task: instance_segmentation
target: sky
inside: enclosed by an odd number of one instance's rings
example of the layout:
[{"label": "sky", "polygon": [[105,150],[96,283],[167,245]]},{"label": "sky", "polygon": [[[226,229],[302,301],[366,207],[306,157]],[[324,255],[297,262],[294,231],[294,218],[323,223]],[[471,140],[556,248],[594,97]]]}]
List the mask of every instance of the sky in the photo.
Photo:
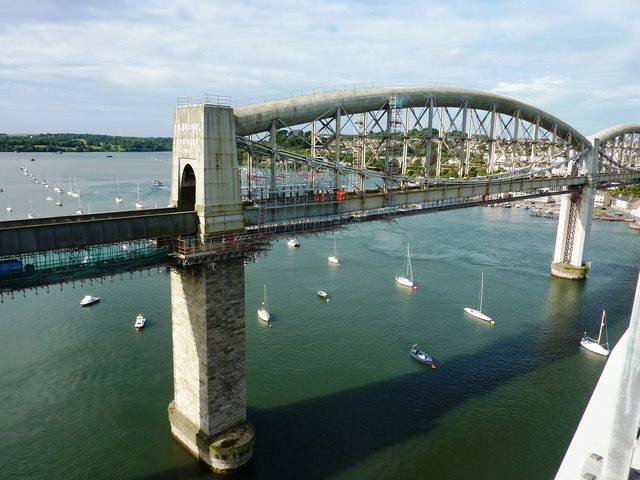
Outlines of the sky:
[{"label": "sky", "polygon": [[204,94],[230,96],[232,104],[247,104],[255,100],[303,93],[325,87],[410,84],[464,87],[506,95],[546,110],[586,135],[620,124],[640,124],[640,4],[635,0],[385,0],[61,0],[0,0],[0,133],[88,133],[143,137],[172,135],[174,109],[179,97],[196,97]]}]

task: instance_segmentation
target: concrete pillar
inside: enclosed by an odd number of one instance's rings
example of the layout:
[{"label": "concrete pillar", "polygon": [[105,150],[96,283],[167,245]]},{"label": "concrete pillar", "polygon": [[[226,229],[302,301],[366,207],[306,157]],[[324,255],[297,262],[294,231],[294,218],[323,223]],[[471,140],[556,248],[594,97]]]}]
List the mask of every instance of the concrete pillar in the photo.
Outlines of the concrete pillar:
[{"label": "concrete pillar", "polygon": [[194,455],[209,465],[216,472],[229,472],[239,469],[251,460],[255,438],[254,428],[246,419],[245,357],[245,321],[244,268],[242,258],[234,258],[215,263],[202,264],[171,272],[174,398],[168,409],[172,435]]},{"label": "concrete pillar", "polygon": [[[588,241],[592,222],[594,202],[596,191],[595,186],[590,182],[577,191],[566,195],[562,198],[554,255],[551,266],[551,274],[557,277],[571,279],[585,279],[589,268],[586,260]],[[587,156],[585,164],[588,176],[597,172],[598,164],[597,159],[600,143],[596,140],[594,148]]]}]

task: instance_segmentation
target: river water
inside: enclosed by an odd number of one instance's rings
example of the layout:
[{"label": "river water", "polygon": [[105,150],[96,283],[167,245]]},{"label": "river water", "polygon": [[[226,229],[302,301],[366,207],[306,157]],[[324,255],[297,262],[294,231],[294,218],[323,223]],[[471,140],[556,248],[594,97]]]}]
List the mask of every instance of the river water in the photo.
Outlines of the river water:
[{"label": "river water", "polygon": [[[467,479],[553,479],[606,360],[581,349],[578,342],[584,331],[596,335],[602,308],[607,310],[609,340],[614,346],[628,325],[638,273],[640,238],[623,222],[594,222],[588,254],[593,267],[584,283],[550,278],[549,270],[558,220],[532,217],[524,209],[476,208],[356,225],[335,233],[340,267],[326,262],[334,247],[331,234],[299,237],[301,248],[288,247],[285,238],[273,243],[270,253],[246,267],[246,332],[248,417],[258,430],[254,458],[248,469],[230,478],[253,479]],[[2,296],[0,315],[0,477],[25,479],[146,478],[215,478],[171,438],[166,409],[173,396],[169,274],[154,270]],[[47,190],[22,174],[21,165],[52,183],[77,184],[83,209],[97,211],[133,208],[139,186],[144,206],[166,206],[170,191],[149,186],[155,177],[169,184],[170,153],[152,154],[0,154],[0,218],[24,218],[30,209],[40,216],[74,212],[78,199],[64,195],[62,208],[46,200]],[[414,291],[397,285],[392,277],[404,267],[407,243],[411,245],[413,272],[419,287]],[[463,307],[477,307],[481,273],[484,277],[483,311],[497,320],[493,327],[464,315]],[[255,316],[266,283],[273,328],[266,328]],[[414,361],[408,353],[415,342],[436,359],[436,370]],[[99,303],[83,309],[78,303],[86,293],[102,297]],[[137,334],[132,327],[137,313],[147,316],[147,327]],[[115,205],[116,177],[125,203]],[[315,294],[320,288],[330,294],[326,303]]]}]

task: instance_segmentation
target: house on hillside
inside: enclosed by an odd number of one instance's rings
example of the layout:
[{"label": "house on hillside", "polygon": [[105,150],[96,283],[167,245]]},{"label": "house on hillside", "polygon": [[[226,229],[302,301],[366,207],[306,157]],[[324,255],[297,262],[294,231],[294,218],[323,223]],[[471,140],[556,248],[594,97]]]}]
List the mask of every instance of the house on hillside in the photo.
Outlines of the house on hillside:
[{"label": "house on hillside", "polygon": [[625,195],[613,195],[611,206],[615,208],[620,210],[627,211],[633,209],[633,205],[636,199],[633,197]]},{"label": "house on hillside", "polygon": [[596,207],[609,207],[612,202],[612,197],[608,191],[604,190],[598,190],[595,195],[594,200]]}]

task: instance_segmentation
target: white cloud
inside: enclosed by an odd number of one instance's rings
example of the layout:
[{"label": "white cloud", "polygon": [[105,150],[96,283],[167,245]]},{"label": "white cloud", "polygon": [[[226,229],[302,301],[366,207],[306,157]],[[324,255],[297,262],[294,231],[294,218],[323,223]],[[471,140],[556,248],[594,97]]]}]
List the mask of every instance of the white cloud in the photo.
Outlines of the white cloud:
[{"label": "white cloud", "polygon": [[[243,0],[238,2],[182,0],[174,3],[159,0],[107,1],[90,8],[79,0],[65,11],[52,12],[42,0],[25,0],[10,9],[0,29],[0,42],[4,47],[0,61],[1,103],[7,114],[0,117],[0,132],[74,131],[89,124],[98,132],[137,135],[170,135],[175,97],[211,93],[237,98],[257,97],[337,84],[390,83],[404,80],[462,85],[495,91],[543,107],[566,121],[574,119],[587,130],[593,125],[605,128],[615,112],[599,116],[591,103],[588,118],[578,112],[581,99],[602,98],[603,92],[616,91],[638,96],[632,86],[640,76],[637,59],[640,32],[632,0],[614,0],[616,15],[594,0],[562,2],[543,1],[441,2],[414,0],[396,4],[377,0],[368,2]],[[619,123],[635,121],[631,112],[621,105]],[[148,115],[149,121],[130,122],[132,108],[139,108],[139,116]],[[102,118],[85,118],[93,114],[90,104],[101,106]],[[56,110],[65,104],[64,115]]]}]

